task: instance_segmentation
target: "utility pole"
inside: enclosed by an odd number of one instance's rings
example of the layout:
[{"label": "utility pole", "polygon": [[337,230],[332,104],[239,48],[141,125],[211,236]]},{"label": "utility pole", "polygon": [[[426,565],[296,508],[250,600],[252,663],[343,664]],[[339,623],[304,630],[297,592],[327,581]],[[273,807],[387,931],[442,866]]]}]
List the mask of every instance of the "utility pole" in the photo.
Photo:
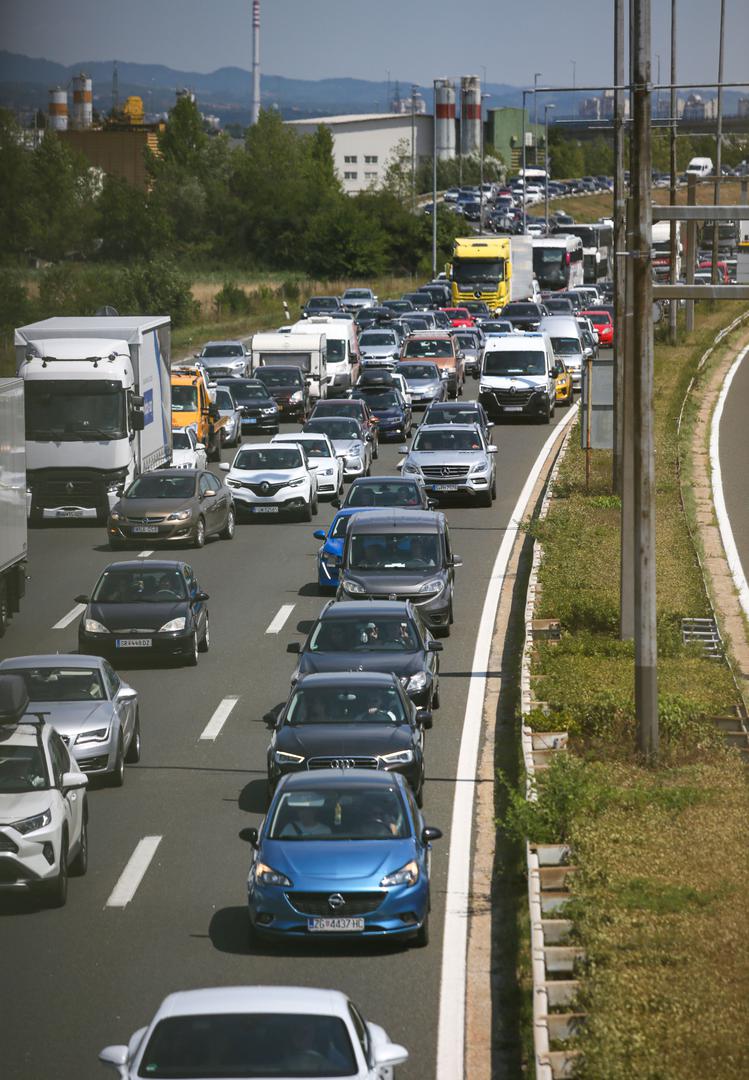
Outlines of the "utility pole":
[{"label": "utility pole", "polygon": [[[412,212],[415,213],[416,209],[416,180],[415,157],[415,97],[416,87],[412,83],[411,90],[411,178]],[[436,104],[434,110],[434,125],[436,133]]]},{"label": "utility pole", "polygon": [[633,95],[632,170],[636,216],[631,254],[633,295],[633,340],[635,361],[633,375],[634,463],[634,519],[635,685],[635,699],[638,749],[646,760],[654,761],[659,749],[658,711],[655,536],[655,487],[653,409],[653,348],[651,247],[652,243],[651,60],[651,0],[631,0],[633,13]]},{"label": "utility pole", "polygon": [[[722,157],[722,91],[724,59],[725,0],[721,0],[718,74],[717,105],[716,156],[714,195],[714,205],[720,205]],[[718,274],[719,224],[714,219],[713,223],[711,283],[718,284]]]},{"label": "utility pole", "polygon": [[[687,223],[686,257],[686,267],[685,280],[687,285],[694,285],[697,245],[697,222],[692,220]],[[695,325],[695,300],[687,299],[685,310],[685,328],[687,333],[693,332]],[[696,205],[696,177],[692,174],[688,174],[687,205]]]},{"label": "utility pole", "polygon": [[[433,168],[433,189],[432,212],[432,274],[433,280],[437,275],[437,219],[438,215],[437,200],[437,129],[436,104],[433,110],[433,158],[432,162]],[[437,85],[437,80],[433,84],[434,102],[436,103]]]},{"label": "utility pole", "polygon": [[543,73],[537,71],[534,75],[534,139],[534,165],[538,166],[537,151],[537,138],[536,138],[538,123],[537,85],[538,79]]},{"label": "utility pole", "polygon": [[545,225],[547,236],[549,231],[549,181],[550,161],[548,149],[548,112],[556,107],[553,103],[544,103],[544,126],[545,130],[544,143],[544,148],[545,188]]},{"label": "utility pole", "polygon": [[[677,112],[677,93],[675,87],[677,79],[676,46],[676,0],[671,0],[670,78],[671,83],[670,98],[670,205],[675,207],[677,200],[677,156],[676,152]],[[675,286],[677,279],[677,237],[679,236],[680,224],[673,220],[670,224],[670,283]],[[676,344],[677,330],[678,301],[672,299],[669,304],[669,340],[672,347]]]},{"label": "utility pole", "polygon": [[[624,372],[625,262],[620,253],[628,250],[625,232],[624,143],[624,92],[620,89],[615,89],[613,122],[614,138],[613,276],[614,280],[614,413],[613,489],[621,495],[622,491],[622,452],[623,430]],[[614,86],[619,88],[624,85],[624,0],[614,0]]]},{"label": "utility pole", "polygon": [[526,170],[527,166],[526,143],[526,100],[527,90],[522,90],[522,169],[523,173],[522,180],[522,233],[526,234]]},{"label": "utility pole", "polygon": [[485,135],[484,120],[484,101],[490,96],[486,93],[481,93],[480,100],[480,121],[481,125],[480,132],[480,208],[479,229],[480,235],[483,235],[484,225],[484,192],[483,188],[484,182]]}]

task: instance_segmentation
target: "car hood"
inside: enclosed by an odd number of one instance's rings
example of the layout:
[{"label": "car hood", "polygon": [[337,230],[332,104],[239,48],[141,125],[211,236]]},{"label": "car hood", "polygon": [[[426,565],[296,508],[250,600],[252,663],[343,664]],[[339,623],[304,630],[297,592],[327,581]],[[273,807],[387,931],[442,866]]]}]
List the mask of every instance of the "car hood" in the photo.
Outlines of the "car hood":
[{"label": "car hood", "polygon": [[289,876],[296,889],[309,889],[315,891],[339,891],[347,881],[358,885],[369,881],[378,886],[382,878],[407,863],[415,854],[414,839],[402,840],[347,841],[343,842],[310,840],[303,841],[285,840],[264,840],[258,858]]},{"label": "car hood", "polygon": [[364,443],[360,440],[340,439],[333,439],[332,444],[336,452],[343,451],[348,455],[359,454],[363,452]]},{"label": "car hood", "polygon": [[130,629],[157,630],[166,623],[176,618],[189,615],[189,605],[186,600],[157,603],[142,602],[138,603],[106,604],[90,603],[85,616],[97,620],[111,631]]},{"label": "car hood", "polygon": [[399,751],[412,745],[412,731],[409,725],[364,724],[352,723],[317,724],[292,726],[284,726],[276,735],[276,749],[301,754],[306,757],[315,756],[335,756],[370,755],[375,756]]},{"label": "car hood", "polygon": [[413,572],[381,570],[373,571],[345,570],[345,576],[361,583],[368,592],[377,594],[392,593],[399,595],[417,593],[420,586],[430,579],[437,577],[443,577],[445,572],[441,567],[436,569],[426,569]]},{"label": "car hood", "polygon": [[430,466],[453,465],[470,465],[478,461],[484,461],[487,455],[484,450],[448,451],[420,451],[411,449],[406,459],[409,464],[414,464],[420,467],[425,465]]},{"label": "car hood", "polygon": [[435,379],[424,380],[420,379],[406,379],[406,384],[410,391],[420,392],[429,391],[438,392],[441,386],[441,380]]},{"label": "car hood", "polygon": [[[160,499],[122,498],[112,509],[126,516],[142,516],[170,514],[181,510],[190,507],[193,501],[193,497],[183,499]],[[176,451],[174,460],[180,460],[177,456],[180,452],[193,458],[193,451]]]},{"label": "car hood", "polygon": [[255,484],[267,482],[273,485],[288,483],[304,475],[303,471],[299,469],[292,471],[268,470],[247,470],[231,469],[228,475],[228,477],[234,480]]},{"label": "car hood", "polygon": [[403,416],[404,411],[401,406],[391,406],[380,408],[370,405],[370,408],[373,415],[379,419],[384,419],[394,417],[399,417]]},{"label": "car hood", "polygon": [[52,796],[50,790],[43,790],[21,793],[0,793],[0,825],[9,824],[42,813],[51,806]]},{"label": "car hood", "polygon": [[232,365],[243,366],[247,363],[246,359],[240,356],[232,355],[219,356],[215,355],[209,358],[201,357],[201,363],[206,369],[210,370],[215,367],[224,367]]},{"label": "car hood", "polygon": [[298,670],[300,675],[322,672],[355,671],[391,672],[397,676],[410,675],[425,668],[424,654],[420,652],[413,653],[356,651],[344,653],[339,652],[317,653],[306,652],[301,655]]},{"label": "car hood", "polygon": [[112,711],[112,703],[108,701],[93,702],[89,701],[79,701],[75,702],[30,702],[27,712],[32,713],[36,711],[48,713],[47,720],[60,734],[74,735],[81,731],[110,725]]},{"label": "car hood", "polygon": [[[179,449],[172,451],[172,464],[176,467],[183,465],[187,467],[196,467],[196,452],[191,449],[189,450]],[[178,500],[169,500],[176,502]]]},{"label": "car hood", "polygon": [[391,357],[399,353],[399,349],[397,343],[393,343],[389,345],[366,345],[360,346],[361,356],[363,359],[375,357]]}]

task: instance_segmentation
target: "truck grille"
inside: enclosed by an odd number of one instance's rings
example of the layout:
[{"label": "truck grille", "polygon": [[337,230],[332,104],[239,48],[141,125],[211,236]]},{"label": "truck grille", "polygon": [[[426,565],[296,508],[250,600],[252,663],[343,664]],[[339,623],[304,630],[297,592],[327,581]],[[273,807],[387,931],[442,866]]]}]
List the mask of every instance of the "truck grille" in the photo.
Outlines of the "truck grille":
[{"label": "truck grille", "polygon": [[424,476],[434,479],[449,479],[464,478],[468,475],[470,466],[466,465],[446,465],[442,466],[422,466],[422,472]]},{"label": "truck grille", "polygon": [[[329,892],[289,892],[285,894],[291,906],[304,915],[328,917],[337,915],[345,917],[366,915],[376,911],[387,894],[383,891],[344,893],[337,893],[333,890]],[[331,896],[340,897],[344,902],[332,906],[329,902]]]},{"label": "truck grille", "polygon": [[514,391],[504,390],[497,390],[492,392],[497,404],[501,406],[526,406],[530,401],[534,393],[532,390],[518,390]]},{"label": "truck grille", "polygon": [[105,475],[92,472],[81,474],[61,470],[59,474],[31,473],[30,478],[35,499],[38,505],[49,507],[73,505],[83,507],[97,507],[103,499]]}]

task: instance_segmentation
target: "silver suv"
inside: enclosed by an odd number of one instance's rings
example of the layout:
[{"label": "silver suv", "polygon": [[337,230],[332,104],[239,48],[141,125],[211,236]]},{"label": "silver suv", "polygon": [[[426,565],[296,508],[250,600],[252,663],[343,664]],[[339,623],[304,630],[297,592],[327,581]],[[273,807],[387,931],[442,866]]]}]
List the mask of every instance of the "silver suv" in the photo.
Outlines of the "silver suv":
[{"label": "silver suv", "polygon": [[398,451],[406,457],[402,464],[402,476],[421,476],[428,492],[437,495],[467,495],[481,506],[491,506],[496,494],[496,469],[494,456],[497,452],[497,447],[488,443],[484,434],[478,426],[470,424],[448,424],[420,427],[410,449],[405,445]]}]

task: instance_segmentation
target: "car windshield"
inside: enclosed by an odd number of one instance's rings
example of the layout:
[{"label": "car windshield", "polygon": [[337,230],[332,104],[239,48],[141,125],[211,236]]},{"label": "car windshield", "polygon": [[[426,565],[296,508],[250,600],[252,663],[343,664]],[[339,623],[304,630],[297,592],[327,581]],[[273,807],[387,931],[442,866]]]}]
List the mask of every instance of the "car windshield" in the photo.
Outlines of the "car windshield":
[{"label": "car windshield", "polygon": [[236,407],[235,401],[229,389],[225,387],[217,387],[216,392],[216,404],[220,410],[233,411]]},{"label": "car windshield", "polygon": [[485,334],[494,333],[503,333],[512,332],[513,328],[512,323],[508,320],[495,320],[491,321],[483,322],[483,329]]},{"label": "car windshield", "polygon": [[177,430],[172,433],[172,445],[174,450],[189,450],[193,448],[186,430]]},{"label": "car windshield", "polygon": [[394,333],[383,331],[365,331],[360,338],[360,347],[379,345],[391,346],[397,344]]},{"label": "car windshield", "polygon": [[572,314],[573,310],[572,304],[569,300],[563,299],[549,299],[544,302],[549,311],[558,312],[562,314]]},{"label": "car windshield", "polygon": [[610,316],[604,312],[599,313],[593,312],[585,312],[586,317],[595,325],[610,325],[611,321]]},{"label": "car windshield", "polygon": [[30,701],[41,702],[103,701],[106,697],[100,672],[93,668],[67,668],[60,666],[47,666],[36,668],[22,668],[15,670],[3,668],[2,674],[14,674],[23,677]]},{"label": "car windshield", "polygon": [[130,568],[114,566],[104,571],[97,584],[92,595],[92,602],[102,604],[137,603],[143,602],[162,603],[187,599],[187,593],[184,577],[179,569],[172,569],[144,564],[144,567]]},{"label": "car windshield", "polygon": [[424,418],[423,423],[427,425],[456,424],[475,424],[481,422],[477,409],[469,406],[458,408],[447,408],[439,406],[431,406]]},{"label": "car windshield", "polygon": [[357,841],[407,839],[411,834],[402,799],[395,786],[360,784],[338,785],[334,788],[329,784],[319,788],[299,789],[283,792],[274,809],[268,833],[269,839],[289,841]]},{"label": "car windshield", "polygon": [[338,302],[336,298],[332,297],[312,297],[308,302],[308,307],[322,309],[338,309]]},{"label": "car windshield", "polygon": [[336,400],[327,402],[323,401],[316,404],[313,419],[314,420],[332,417],[344,417],[361,418],[363,411],[363,406],[354,401],[346,400]]},{"label": "car windshield", "polygon": [[346,344],[344,339],[327,337],[327,360],[330,362],[339,362],[346,360]]},{"label": "car windshield", "polygon": [[151,499],[191,499],[195,493],[196,475],[160,475],[156,473],[143,474],[131,484],[124,494],[124,498]]},{"label": "car windshield", "polygon": [[326,434],[332,440],[355,440],[360,438],[361,433],[357,421],[344,416],[314,419],[305,426],[305,430],[316,431]]},{"label": "car windshield", "polygon": [[354,289],[347,289],[342,296],[346,299],[363,299],[370,300],[372,299],[372,295],[369,290],[352,288]]},{"label": "car windshield", "polygon": [[205,1015],[195,1014],[166,1017],[158,1022],[149,1039],[138,1068],[138,1076],[168,1080],[195,1078],[202,1080],[233,1077],[248,1080],[271,1077],[324,1078],[354,1077],[359,1069],[344,1019],[336,1016],[296,1013],[210,1013]]},{"label": "car windshield", "polygon": [[355,392],[356,396],[360,398],[365,398],[373,410],[381,410],[394,408],[400,404],[398,392],[389,388],[375,385],[359,387]]},{"label": "car windshield", "polygon": [[329,444],[325,440],[319,439],[305,439],[302,435],[297,439],[279,440],[279,442],[293,442],[303,446],[308,458],[313,458],[318,459],[331,457],[331,452]]},{"label": "car windshield", "polygon": [[428,426],[419,430],[412,446],[413,450],[419,452],[437,451],[436,452],[474,451],[482,449],[481,439],[476,429],[457,428],[451,431],[441,430]]},{"label": "car windshield", "polygon": [[415,533],[377,534],[370,532],[358,533],[352,532],[348,559],[350,568],[356,570],[401,570],[410,571],[439,568],[441,564],[441,551],[440,538],[437,533]]},{"label": "car windshield", "polygon": [[243,471],[274,470],[289,470],[302,467],[303,459],[301,450],[295,446],[287,447],[276,446],[262,449],[251,448],[240,451],[233,463],[231,468]]},{"label": "car windshield", "polygon": [[459,344],[463,347],[469,349],[475,349],[479,346],[476,337],[472,334],[456,334],[455,337]]},{"label": "car windshield", "polygon": [[368,652],[372,651],[387,652],[412,652],[422,647],[412,624],[406,619],[377,616],[364,618],[326,618],[320,621],[315,628],[310,639],[309,648],[310,652]]},{"label": "car windshield", "polygon": [[404,480],[394,480],[360,484],[354,483],[350,489],[345,502],[345,506],[358,507],[416,507],[422,504],[419,488],[415,483]]},{"label": "car windshield", "polygon": [[[304,378],[300,368],[282,368],[264,367],[259,369],[255,373],[255,378],[267,387],[279,387],[294,386],[300,388],[304,386]],[[330,350],[330,342],[328,342],[328,349]]]},{"label": "car windshield", "polygon": [[440,377],[439,371],[434,364],[407,364],[403,363],[398,366],[398,370],[407,381],[417,381],[421,380],[438,381]]},{"label": "car windshield", "polygon": [[49,789],[49,780],[43,753],[39,745],[27,745],[15,743],[0,742],[0,794],[21,794],[34,791]]},{"label": "car windshield", "polygon": [[244,353],[243,347],[238,344],[217,344],[205,346],[202,352],[202,358],[242,357]]},{"label": "car windshield", "polygon": [[406,357],[427,357],[452,358],[453,354],[452,342],[448,340],[433,338],[414,338],[407,341],[404,353]]},{"label": "car windshield", "polygon": [[518,316],[531,316],[538,317],[538,312],[537,307],[533,304],[517,303],[511,303],[503,309],[502,314],[509,317]]},{"label": "car windshield", "polygon": [[554,352],[564,356],[580,355],[581,351],[580,342],[577,338],[572,338],[552,337],[551,341]]},{"label": "car windshield", "polygon": [[544,375],[546,370],[546,356],[543,350],[536,351],[524,350],[505,350],[494,352],[486,352],[484,360],[484,374],[489,376],[512,375]]},{"label": "car windshield", "polygon": [[197,387],[193,385],[172,385],[172,410],[192,412],[197,410],[197,406],[198,396]]},{"label": "car windshield", "polygon": [[397,690],[394,686],[357,685],[346,680],[344,686],[306,687],[302,684],[294,693],[286,714],[285,722],[292,725],[355,724],[396,725],[406,723],[408,718]]},{"label": "car windshield", "polygon": [[233,395],[238,402],[243,403],[260,400],[266,401],[270,398],[266,387],[262,385],[238,382],[236,388],[232,388]]}]

